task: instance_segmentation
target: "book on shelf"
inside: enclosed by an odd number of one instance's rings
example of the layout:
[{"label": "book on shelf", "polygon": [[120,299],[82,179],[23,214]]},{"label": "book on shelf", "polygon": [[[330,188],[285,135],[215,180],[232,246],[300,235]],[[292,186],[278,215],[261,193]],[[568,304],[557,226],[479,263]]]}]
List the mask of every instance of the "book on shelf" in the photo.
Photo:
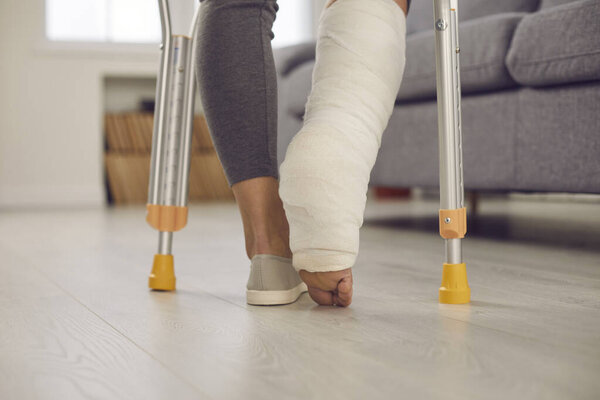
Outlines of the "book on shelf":
[{"label": "book on shelf", "polygon": [[[104,118],[105,132],[107,147],[109,152],[138,152],[142,153],[151,151],[154,125],[153,114],[146,112],[133,112],[129,113],[107,113]],[[192,151],[214,151],[212,140],[205,118],[201,115],[195,115],[194,120],[192,134]]]},{"label": "book on shelf", "polygon": [[[145,154],[127,153],[105,153],[105,162],[109,189],[115,204],[142,204],[146,202],[148,195],[148,188],[150,164],[150,156]],[[191,155],[190,171],[189,202],[223,200],[233,200],[233,195],[225,176],[219,160],[216,153],[196,152]]]},{"label": "book on shelf", "polygon": [[[126,204],[145,203],[147,199],[153,128],[153,114],[148,112],[134,112],[132,113],[107,113],[104,117],[106,145],[105,161],[108,189],[115,204]],[[232,200],[233,196],[214,148],[208,127],[204,116],[197,114],[194,118],[190,166],[189,201]]]}]

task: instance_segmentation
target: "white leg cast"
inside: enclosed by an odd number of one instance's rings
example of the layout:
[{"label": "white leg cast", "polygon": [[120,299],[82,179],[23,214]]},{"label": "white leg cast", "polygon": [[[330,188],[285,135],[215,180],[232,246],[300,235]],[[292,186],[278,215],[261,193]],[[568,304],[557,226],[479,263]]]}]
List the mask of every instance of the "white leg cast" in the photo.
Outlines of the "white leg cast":
[{"label": "white leg cast", "polygon": [[362,224],[370,173],[376,159],[382,134],[392,113],[396,96],[400,86],[405,62],[405,39],[406,21],[404,13],[393,0],[338,0],[323,11],[320,19],[312,90],[307,103],[303,127],[290,144],[280,171],[280,194],[290,226],[290,242],[294,267],[312,272],[335,271],[353,267],[359,246],[359,229]]}]

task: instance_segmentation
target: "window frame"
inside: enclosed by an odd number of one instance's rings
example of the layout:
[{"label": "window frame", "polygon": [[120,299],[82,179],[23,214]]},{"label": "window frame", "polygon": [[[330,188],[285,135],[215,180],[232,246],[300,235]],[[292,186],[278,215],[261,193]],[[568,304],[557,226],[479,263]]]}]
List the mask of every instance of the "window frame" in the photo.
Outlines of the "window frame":
[{"label": "window frame", "polygon": [[[40,16],[41,20],[39,24],[42,28],[39,36],[40,38],[36,47],[36,51],[40,54],[52,55],[50,54],[72,55],[107,58],[134,58],[141,57],[145,59],[150,59],[158,55],[160,43],[153,42],[129,42],[70,40],[52,40],[47,37],[47,1],[43,0],[43,12]],[[313,0],[308,2],[310,10],[307,12],[314,18],[320,11],[320,6],[325,0]],[[309,27],[314,40],[315,26]]]}]

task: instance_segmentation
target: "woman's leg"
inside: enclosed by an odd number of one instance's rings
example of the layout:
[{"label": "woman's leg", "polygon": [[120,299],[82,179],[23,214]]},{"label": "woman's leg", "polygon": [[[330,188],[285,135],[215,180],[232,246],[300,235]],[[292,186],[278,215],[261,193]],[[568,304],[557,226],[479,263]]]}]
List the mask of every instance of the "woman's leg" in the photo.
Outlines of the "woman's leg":
[{"label": "woman's leg", "polygon": [[289,227],[278,192],[278,181],[271,177],[259,177],[235,183],[232,187],[240,212],[242,219],[247,254],[250,259],[256,254],[268,254],[291,258],[292,254],[289,245]]},{"label": "woman's leg", "polygon": [[289,229],[278,193],[277,134],[277,99],[276,74],[271,47],[272,27],[278,7],[275,0],[202,0],[198,38],[198,64],[197,74],[203,106],[214,144],[239,207],[244,228],[247,255],[250,259],[256,254],[270,254],[285,257],[291,257],[289,246]]},{"label": "woman's leg", "polygon": [[308,286],[311,297],[320,304],[350,305],[352,295],[352,278],[351,269],[356,259],[370,173],[376,158],[382,134],[392,113],[396,96],[401,82],[405,60],[406,0],[338,0],[330,3],[321,16],[311,91],[306,107],[303,127],[289,145],[281,169],[280,192],[290,227],[290,241],[294,266]]}]

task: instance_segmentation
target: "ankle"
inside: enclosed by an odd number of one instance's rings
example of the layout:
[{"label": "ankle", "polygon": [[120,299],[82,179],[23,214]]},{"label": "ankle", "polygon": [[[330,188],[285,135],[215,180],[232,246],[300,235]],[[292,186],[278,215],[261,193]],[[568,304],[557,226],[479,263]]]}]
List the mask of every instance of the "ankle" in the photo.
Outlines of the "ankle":
[{"label": "ankle", "polygon": [[289,258],[293,257],[289,245],[289,235],[283,234],[277,234],[279,235],[263,236],[255,236],[253,240],[247,246],[247,252],[250,259],[256,254],[269,254]]},{"label": "ankle", "polygon": [[278,193],[278,180],[272,177],[259,177],[235,183],[232,187],[240,212],[244,229],[247,256],[251,258],[256,254],[270,254],[285,257],[291,257],[291,252],[289,246],[289,227],[281,200]]}]

